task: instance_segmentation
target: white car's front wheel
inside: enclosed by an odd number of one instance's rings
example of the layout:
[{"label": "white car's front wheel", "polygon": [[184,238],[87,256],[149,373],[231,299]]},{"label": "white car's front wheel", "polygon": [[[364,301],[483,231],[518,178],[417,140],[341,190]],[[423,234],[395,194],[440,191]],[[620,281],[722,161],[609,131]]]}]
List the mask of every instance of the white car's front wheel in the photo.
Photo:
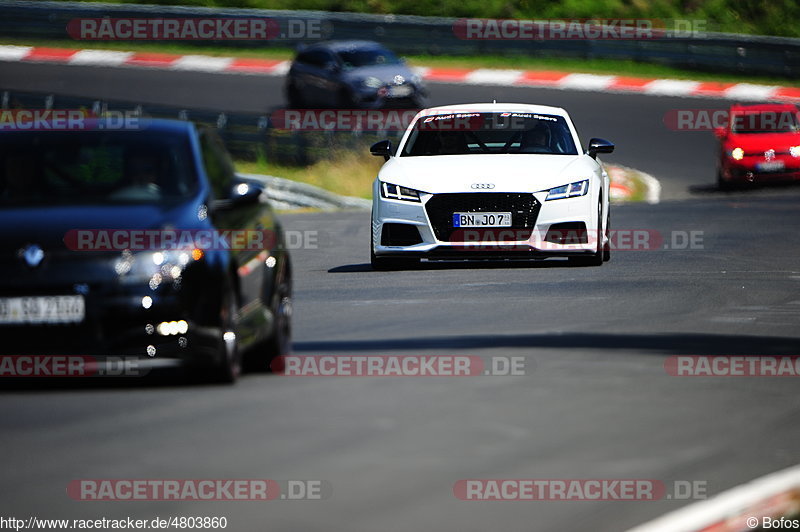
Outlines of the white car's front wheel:
[{"label": "white car's front wheel", "polygon": [[569,263],[578,266],[602,266],[607,252],[610,260],[610,246],[607,251],[603,243],[603,237],[604,233],[602,223],[602,198],[598,205],[596,237],[596,248],[595,252],[589,255],[583,255],[569,258]]}]

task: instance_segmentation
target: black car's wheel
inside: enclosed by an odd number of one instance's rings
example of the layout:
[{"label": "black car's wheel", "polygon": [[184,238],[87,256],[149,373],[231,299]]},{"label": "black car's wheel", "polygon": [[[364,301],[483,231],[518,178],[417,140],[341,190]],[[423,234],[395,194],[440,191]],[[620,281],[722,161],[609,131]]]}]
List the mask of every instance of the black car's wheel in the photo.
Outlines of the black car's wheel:
[{"label": "black car's wheel", "polygon": [[287,254],[283,267],[275,283],[275,289],[272,296],[270,307],[274,320],[269,337],[250,350],[246,359],[246,370],[254,372],[266,372],[277,369],[273,366],[277,357],[291,354],[292,332],[292,315],[293,311],[292,294],[292,273],[290,260]]},{"label": "black car's wheel", "polygon": [[338,94],[338,107],[344,109],[356,108],[357,106],[355,100],[351,91],[345,88],[341,88]]},{"label": "black car's wheel", "polygon": [[220,325],[218,361],[208,379],[214,382],[233,383],[237,380],[241,373],[242,365],[241,355],[236,334],[238,318],[238,304],[230,281],[226,279],[221,298],[221,307],[219,321]]},{"label": "black car's wheel", "polygon": [[286,90],[286,94],[289,107],[297,109],[299,108],[303,108],[305,104],[304,99],[301,93],[297,87],[293,83],[289,83]]},{"label": "black car's wheel", "polygon": [[286,256],[284,270],[276,290],[272,307],[275,320],[272,334],[266,344],[265,355],[267,359],[267,366],[276,356],[284,356],[291,353],[291,344],[292,334],[291,322],[293,309],[292,304],[292,277],[290,259]]},{"label": "black car's wheel", "polygon": [[[605,255],[605,248],[603,244],[603,239],[601,235],[602,223],[602,199],[598,205],[598,213],[597,234],[596,238],[597,242],[596,251],[589,255],[584,255],[573,257],[569,257],[569,263],[576,266],[600,266],[603,264]],[[608,251],[610,259],[610,248]]]}]

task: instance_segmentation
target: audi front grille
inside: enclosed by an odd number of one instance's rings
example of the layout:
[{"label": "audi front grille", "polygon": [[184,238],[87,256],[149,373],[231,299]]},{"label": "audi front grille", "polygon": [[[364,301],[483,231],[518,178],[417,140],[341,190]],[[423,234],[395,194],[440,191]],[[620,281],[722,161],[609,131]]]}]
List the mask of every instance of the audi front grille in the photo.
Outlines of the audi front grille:
[{"label": "audi front grille", "polygon": [[457,230],[463,231],[463,229],[453,227],[453,212],[511,212],[512,220],[510,227],[496,228],[475,228],[479,230],[490,230],[496,232],[503,230],[514,231],[514,240],[525,240],[529,238],[533,231],[541,205],[532,194],[504,193],[447,193],[435,195],[426,203],[425,207],[436,238],[441,241],[450,241],[452,233]]}]

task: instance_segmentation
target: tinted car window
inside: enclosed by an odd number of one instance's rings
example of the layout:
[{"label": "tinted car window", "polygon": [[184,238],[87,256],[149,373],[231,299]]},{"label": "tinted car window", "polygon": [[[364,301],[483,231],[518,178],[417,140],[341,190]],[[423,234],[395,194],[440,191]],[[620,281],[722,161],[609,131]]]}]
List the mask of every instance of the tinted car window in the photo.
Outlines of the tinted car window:
[{"label": "tinted car window", "polygon": [[329,62],[333,61],[333,56],[324,50],[312,50],[310,51],[304,52],[298,55],[297,61],[306,64],[317,67],[323,67]]},{"label": "tinted car window", "polygon": [[424,117],[417,120],[400,156],[462,155],[467,154],[506,154],[510,153],[533,154],[578,155],[569,127],[562,116],[527,113],[465,113]]},{"label": "tinted car window", "polygon": [[161,133],[83,131],[79,132],[17,132],[3,134],[0,138],[0,206],[12,206],[22,204],[84,204],[118,202],[141,202],[156,203],[172,201],[187,197],[197,189],[198,183],[188,139],[183,136]]},{"label": "tinted car window", "polygon": [[233,163],[225,147],[223,142],[218,135],[211,130],[205,129],[200,132],[202,156],[207,176],[211,184],[214,195],[218,198],[224,198],[228,196],[235,172]]},{"label": "tinted car window", "polygon": [[370,49],[360,49],[344,50],[337,53],[345,69],[369,66],[399,64],[400,60],[391,52],[384,49],[372,48]]}]

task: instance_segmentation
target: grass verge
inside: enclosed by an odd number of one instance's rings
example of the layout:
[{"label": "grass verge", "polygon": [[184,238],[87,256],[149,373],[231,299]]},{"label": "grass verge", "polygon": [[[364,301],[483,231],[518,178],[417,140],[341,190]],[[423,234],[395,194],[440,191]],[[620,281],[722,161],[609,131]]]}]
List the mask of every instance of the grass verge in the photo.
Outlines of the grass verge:
[{"label": "grass verge", "polygon": [[358,197],[368,199],[372,198],[372,184],[384,160],[375,157],[354,152],[343,152],[332,159],[320,161],[309,166],[303,167],[278,165],[266,162],[262,159],[254,162],[237,160],[236,165],[237,170],[246,173],[254,173],[279,177],[316,186],[340,195]]}]

